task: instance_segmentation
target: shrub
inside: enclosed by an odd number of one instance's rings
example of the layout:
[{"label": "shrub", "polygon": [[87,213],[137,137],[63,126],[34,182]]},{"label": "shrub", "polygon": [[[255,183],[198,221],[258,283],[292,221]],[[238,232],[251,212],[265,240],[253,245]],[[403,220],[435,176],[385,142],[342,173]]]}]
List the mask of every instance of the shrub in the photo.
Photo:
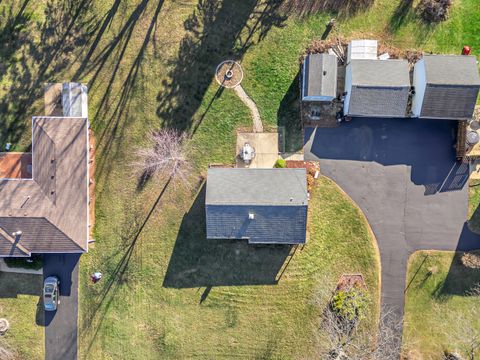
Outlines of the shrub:
[{"label": "shrub", "polygon": [[448,16],[448,10],[451,4],[452,4],[452,0],[421,0],[417,8],[417,10],[421,18],[426,22],[440,22],[446,20]]},{"label": "shrub", "polygon": [[286,168],[286,160],[282,159],[278,159],[275,163],[274,168]]},{"label": "shrub", "polygon": [[480,253],[478,252],[467,252],[462,255],[461,260],[462,263],[465,267],[473,269],[480,269]]},{"label": "shrub", "polygon": [[312,190],[314,183],[314,178],[309,172],[307,175],[307,188],[309,192]]},{"label": "shrub", "polygon": [[357,321],[363,318],[367,305],[367,300],[364,292],[357,288],[353,288],[346,291],[341,290],[336,292],[331,302],[331,307],[335,314],[342,319],[352,322]]},{"label": "shrub", "polygon": [[[42,268],[43,264],[42,259],[40,255],[33,255],[29,258],[14,258],[16,257],[8,258],[4,258],[4,260],[7,266],[13,268],[20,268],[38,270]],[[27,261],[27,260],[31,260],[32,261]]]}]

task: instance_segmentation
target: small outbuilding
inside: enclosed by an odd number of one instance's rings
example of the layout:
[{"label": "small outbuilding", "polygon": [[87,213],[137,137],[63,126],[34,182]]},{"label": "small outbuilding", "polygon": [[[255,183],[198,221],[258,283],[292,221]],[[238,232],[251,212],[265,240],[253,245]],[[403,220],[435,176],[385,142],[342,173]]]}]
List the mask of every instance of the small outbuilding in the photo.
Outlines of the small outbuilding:
[{"label": "small outbuilding", "polygon": [[303,65],[302,82],[302,101],[317,102],[331,102],[337,95],[337,57],[334,55],[323,53],[321,54],[310,54],[306,57]]},{"label": "small outbuilding", "polygon": [[405,117],[409,95],[410,87],[410,82],[408,62],[405,60],[382,60],[360,59],[353,59],[347,66],[345,80],[345,91],[344,114],[349,116],[368,117]]},{"label": "small outbuilding", "polygon": [[414,65],[414,69],[413,84],[415,93],[412,100],[412,115],[416,117],[440,119],[465,120],[470,119],[473,115],[480,87],[480,79],[478,71],[478,67],[474,56],[457,55],[426,55]]},{"label": "small outbuilding", "polygon": [[256,244],[303,244],[306,240],[306,235],[308,200],[306,173],[305,169],[274,168],[270,169],[226,168],[209,168],[207,178],[206,201],[206,231],[208,239],[248,239],[249,243]]}]

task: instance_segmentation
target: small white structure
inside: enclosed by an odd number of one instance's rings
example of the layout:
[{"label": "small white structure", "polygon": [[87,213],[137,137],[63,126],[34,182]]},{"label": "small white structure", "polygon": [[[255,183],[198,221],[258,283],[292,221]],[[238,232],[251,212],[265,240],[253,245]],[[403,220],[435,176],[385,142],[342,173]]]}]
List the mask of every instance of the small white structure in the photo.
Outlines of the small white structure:
[{"label": "small white structure", "polygon": [[370,59],[374,60],[377,59],[377,53],[378,45],[377,40],[353,40],[348,44],[347,59],[347,64],[351,62],[351,60],[356,59]]},{"label": "small white structure", "polygon": [[460,120],[467,120],[472,118],[480,87],[480,80],[475,56],[457,55],[424,55],[424,57],[415,64],[413,77],[414,95],[412,99],[412,116],[424,118]]},{"label": "small white structure", "polygon": [[64,116],[71,117],[79,117],[88,118],[88,106],[87,87],[80,83],[62,83],[62,102],[63,112]]}]

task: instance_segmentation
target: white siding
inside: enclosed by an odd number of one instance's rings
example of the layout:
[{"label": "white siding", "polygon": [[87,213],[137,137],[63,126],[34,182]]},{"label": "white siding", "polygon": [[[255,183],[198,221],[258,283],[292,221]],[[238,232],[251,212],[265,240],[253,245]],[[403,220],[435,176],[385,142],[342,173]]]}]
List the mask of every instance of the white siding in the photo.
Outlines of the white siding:
[{"label": "white siding", "polygon": [[347,95],[345,96],[344,105],[344,115],[348,115],[349,106],[350,98],[352,87],[352,68],[350,64],[348,64],[346,68],[345,81],[345,87],[344,91],[346,91]]},{"label": "white siding", "polygon": [[413,85],[415,89],[415,94],[412,99],[412,116],[417,117],[421,116],[421,112],[426,86],[426,81],[425,64],[423,59],[415,64],[414,68],[413,81]]}]

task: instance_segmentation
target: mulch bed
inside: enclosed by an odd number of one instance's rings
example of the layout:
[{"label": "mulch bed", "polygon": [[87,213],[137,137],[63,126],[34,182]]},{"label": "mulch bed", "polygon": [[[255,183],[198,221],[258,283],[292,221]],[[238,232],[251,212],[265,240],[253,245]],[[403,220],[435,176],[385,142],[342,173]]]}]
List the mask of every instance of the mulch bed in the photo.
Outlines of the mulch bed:
[{"label": "mulch bed", "polygon": [[308,173],[312,175],[314,175],[316,171],[320,171],[320,167],[319,162],[313,161],[309,161],[291,160],[287,160],[286,163],[286,167],[289,168],[306,168]]},{"label": "mulch bed", "polygon": [[337,286],[335,292],[342,291],[347,291],[353,288],[357,288],[366,290],[368,288],[367,287],[362,274],[343,274],[340,278],[337,284]]}]

